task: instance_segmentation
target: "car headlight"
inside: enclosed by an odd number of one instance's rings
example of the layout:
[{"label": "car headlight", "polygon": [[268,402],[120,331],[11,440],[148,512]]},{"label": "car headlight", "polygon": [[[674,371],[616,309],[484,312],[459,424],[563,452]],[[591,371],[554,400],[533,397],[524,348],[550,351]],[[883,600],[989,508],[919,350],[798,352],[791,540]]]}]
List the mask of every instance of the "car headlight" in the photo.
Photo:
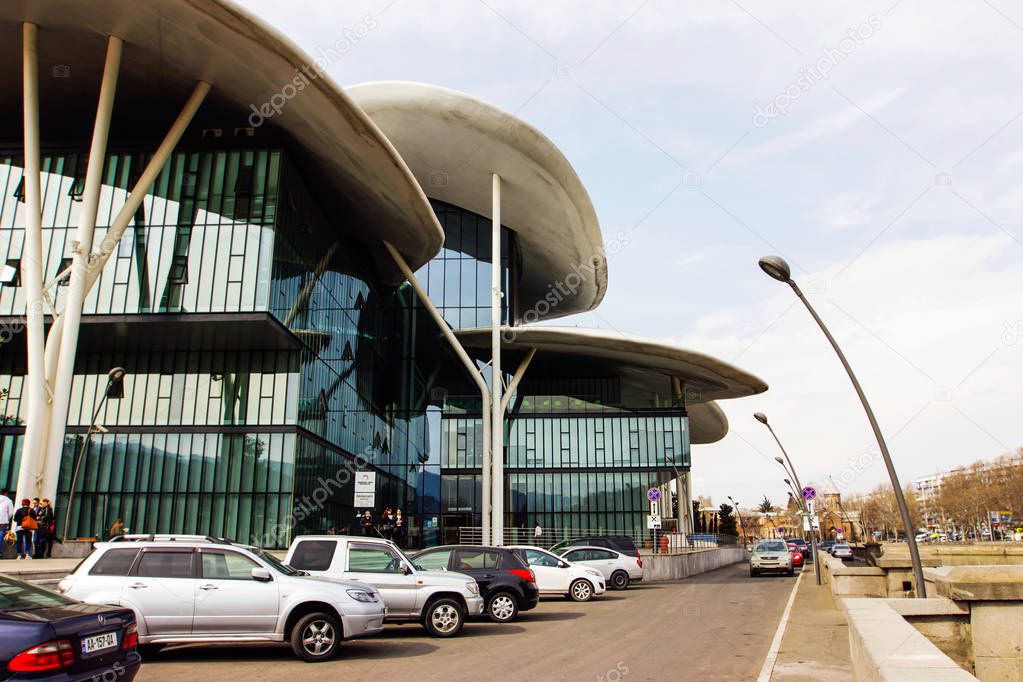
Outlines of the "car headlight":
[{"label": "car headlight", "polygon": [[471,594],[475,595],[479,595],[479,589],[478,584],[474,581],[470,581],[466,583],[466,588]]},{"label": "car headlight", "polygon": [[585,572],[590,575],[592,576],[599,577],[603,577],[603,573],[602,575],[599,571],[592,569],[586,569]]},{"label": "car headlight", "polygon": [[378,601],[376,594],[364,590],[354,589],[347,590],[347,594],[357,601],[365,603],[373,603]]}]

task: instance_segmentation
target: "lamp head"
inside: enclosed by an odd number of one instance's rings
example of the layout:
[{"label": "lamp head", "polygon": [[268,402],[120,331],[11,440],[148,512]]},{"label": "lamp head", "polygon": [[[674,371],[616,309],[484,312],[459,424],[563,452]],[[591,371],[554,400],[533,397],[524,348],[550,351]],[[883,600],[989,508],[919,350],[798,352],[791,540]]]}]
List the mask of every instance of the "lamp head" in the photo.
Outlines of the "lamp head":
[{"label": "lamp head", "polygon": [[760,412],[755,412],[753,416],[756,420],[765,425],[767,425],[768,421],[767,417],[764,413]]},{"label": "lamp head", "polygon": [[778,456],[774,457],[775,461],[784,466],[784,462],[782,458]]},{"label": "lamp head", "polygon": [[784,482],[790,486],[792,485],[790,479],[786,478],[785,477]]},{"label": "lamp head", "polygon": [[787,262],[782,258],[778,256],[765,256],[758,261],[759,267],[767,274],[775,280],[787,283],[791,282],[791,270]]}]

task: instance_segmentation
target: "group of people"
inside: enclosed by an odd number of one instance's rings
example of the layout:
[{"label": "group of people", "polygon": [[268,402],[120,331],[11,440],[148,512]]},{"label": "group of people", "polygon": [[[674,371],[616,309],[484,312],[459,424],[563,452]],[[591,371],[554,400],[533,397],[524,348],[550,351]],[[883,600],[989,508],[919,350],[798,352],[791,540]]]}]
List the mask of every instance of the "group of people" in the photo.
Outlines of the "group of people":
[{"label": "group of people", "polygon": [[[352,533],[358,532],[367,537],[382,537],[402,546],[405,540],[406,526],[406,520],[401,509],[395,510],[387,506],[377,523],[370,510],[365,510],[362,514],[357,513],[352,528]],[[348,529],[338,531],[333,527],[327,530],[327,535],[346,534]]]},{"label": "group of people", "polygon": [[0,494],[0,537],[6,544],[16,544],[17,560],[25,560],[50,558],[56,535],[55,528],[56,516],[50,500],[35,498],[31,500],[26,498],[21,501],[20,507],[16,508],[8,493],[5,491]]}]

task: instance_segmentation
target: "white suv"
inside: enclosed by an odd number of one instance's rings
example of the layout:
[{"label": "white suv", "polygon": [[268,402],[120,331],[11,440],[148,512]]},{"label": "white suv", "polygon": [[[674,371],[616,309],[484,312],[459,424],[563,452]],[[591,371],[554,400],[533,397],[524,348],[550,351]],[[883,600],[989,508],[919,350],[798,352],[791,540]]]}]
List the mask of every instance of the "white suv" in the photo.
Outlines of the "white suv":
[{"label": "white suv", "polygon": [[450,637],[460,632],[466,618],[482,615],[485,605],[475,580],[470,576],[455,572],[431,572],[418,569],[394,543],[377,537],[321,536],[300,536],[293,541],[285,560],[288,565],[315,575],[355,580],[373,585],[379,590],[387,607],[387,620],[391,622],[420,622],[434,637]]},{"label": "white suv", "polygon": [[277,558],[257,548],[200,536],[148,536],[128,535],[111,542],[97,543],[95,551],[58,585],[61,592],[73,598],[90,603],[130,607],[136,612],[140,645],[209,642],[239,642],[266,641],[289,642],[295,655],[307,661],[325,661],[335,654],[342,640],[372,635],[382,630],[386,608],[377,589],[367,584],[314,578],[281,563]]}]

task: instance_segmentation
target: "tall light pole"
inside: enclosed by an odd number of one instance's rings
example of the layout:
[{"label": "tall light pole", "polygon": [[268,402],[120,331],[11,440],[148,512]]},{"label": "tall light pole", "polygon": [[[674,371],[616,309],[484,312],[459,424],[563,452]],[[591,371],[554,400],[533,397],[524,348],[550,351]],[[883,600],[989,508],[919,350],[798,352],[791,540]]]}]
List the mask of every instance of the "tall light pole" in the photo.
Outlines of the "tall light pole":
[{"label": "tall light pole", "polygon": [[745,530],[743,524],[741,514],[739,510],[739,505],[731,496],[727,496],[727,498],[732,504],[734,506],[739,523],[740,531],[742,538],[744,548],[747,543]]},{"label": "tall light pole", "polygon": [[784,460],[780,457],[775,457],[775,461],[779,463],[785,472],[790,475],[795,482],[794,487],[791,480],[785,479],[786,483],[791,487],[796,494],[797,500],[804,513],[810,532],[811,546],[814,559],[814,566],[817,584],[822,584],[817,538],[813,526],[813,519],[802,493],[803,488],[801,484],[786,450],[768,422],[767,416],[761,412],[756,412],[754,416],[756,420],[766,426],[784,455]]},{"label": "tall light pole", "polygon": [[791,277],[791,269],[785,260],[777,256],[768,256],[759,259],[759,266],[768,275],[778,281],[788,284],[803,303],[835,351],[847,374],[860,400],[879,446],[899,507],[911,559],[918,598],[926,598],[926,592],[919,552],[916,542],[912,519],[892,460],[878,423],[866,396],[844,354],[823,321]]}]

